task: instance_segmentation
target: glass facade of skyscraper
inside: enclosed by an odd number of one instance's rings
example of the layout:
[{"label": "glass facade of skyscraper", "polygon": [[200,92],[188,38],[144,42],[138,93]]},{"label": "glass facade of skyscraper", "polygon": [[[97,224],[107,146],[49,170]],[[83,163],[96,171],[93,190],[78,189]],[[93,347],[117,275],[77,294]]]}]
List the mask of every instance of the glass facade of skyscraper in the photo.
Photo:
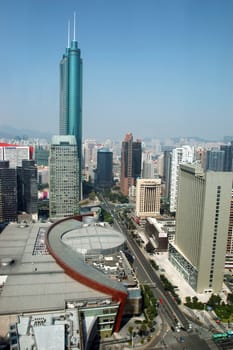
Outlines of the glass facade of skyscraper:
[{"label": "glass facade of skyscraper", "polygon": [[97,160],[96,179],[95,184],[97,189],[103,190],[109,188],[111,188],[113,184],[113,153],[106,148],[101,148],[97,153]]},{"label": "glass facade of skyscraper", "polygon": [[[70,47],[66,48],[66,51],[60,63],[60,135],[74,135],[76,138],[78,155],[79,169],[79,188],[81,188],[81,167],[82,145],[82,64],[81,53],[76,40],[73,40]],[[81,196],[81,191],[79,191],[79,192]]]}]

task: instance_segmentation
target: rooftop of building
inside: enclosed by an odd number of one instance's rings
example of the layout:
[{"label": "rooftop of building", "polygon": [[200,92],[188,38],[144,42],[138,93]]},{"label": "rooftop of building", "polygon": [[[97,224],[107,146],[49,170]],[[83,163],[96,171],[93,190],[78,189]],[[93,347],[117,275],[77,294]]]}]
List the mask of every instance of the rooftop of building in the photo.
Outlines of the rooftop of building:
[{"label": "rooftop of building", "polygon": [[125,242],[125,237],[119,232],[113,229],[104,223],[94,223],[96,224],[89,223],[85,223],[77,222],[77,227],[68,232],[66,232],[62,239],[66,244],[70,246],[75,250],[80,253],[92,255],[93,254],[103,254],[110,251],[113,252],[117,252],[121,248],[122,248]]},{"label": "rooftop of building", "polygon": [[[50,253],[53,255],[60,266],[64,266],[67,273],[71,275],[76,279],[81,281],[86,284],[100,290],[105,290],[108,294],[122,293],[126,295],[126,290],[124,285],[108,277],[99,269],[95,269],[86,263],[86,256],[90,256],[94,255],[97,260],[99,256],[104,255],[114,254],[123,249],[125,240],[126,238],[119,232],[113,229],[109,229],[108,225],[99,226],[94,221],[90,224],[91,217],[87,217],[88,223],[79,221],[73,218],[68,218],[60,221],[48,229],[47,238],[47,245],[50,249]],[[75,230],[78,237],[80,231],[84,241],[82,250],[73,247],[73,244],[67,244],[67,237],[74,237]],[[91,242],[91,237],[88,237],[89,234],[93,236],[93,240],[96,239],[93,233],[93,228],[98,226],[102,230],[97,229],[98,235],[97,235],[100,245],[95,249]],[[101,246],[106,248],[104,249],[100,249]]]},{"label": "rooftop of building", "polygon": [[54,145],[66,145],[64,146],[69,145],[76,145],[76,140],[75,136],[71,135],[55,135],[52,137],[52,141],[51,144]]},{"label": "rooftop of building", "polygon": [[[10,223],[3,231],[0,236],[0,277],[7,276],[6,280],[3,284],[0,295],[0,315],[30,312],[38,312],[64,309],[65,300],[70,300],[94,298],[105,298],[110,297],[106,290],[97,290],[84,284],[69,276],[65,271],[64,266],[58,264],[48,251],[45,243],[48,228],[52,228],[51,223],[45,223],[22,224]],[[138,287],[137,283],[133,277],[132,270],[123,252],[125,237],[119,232],[106,225],[83,223],[73,220],[54,225],[58,234],[55,238],[50,235],[50,243],[58,256],[65,264],[79,273],[110,287],[110,288],[126,293],[126,287]]]},{"label": "rooftop of building", "polygon": [[8,276],[1,291],[0,298],[0,315],[27,312],[40,312],[46,310],[59,310],[64,309],[65,300],[71,300],[79,298],[106,297],[105,293],[97,291],[82,284],[69,277],[48,252],[45,243],[45,235],[48,228],[51,224],[47,223],[38,223],[29,225],[23,224],[9,224],[0,235],[0,276]]},{"label": "rooftop of building", "polygon": [[[106,298],[93,298],[88,301],[84,300],[74,301],[67,301],[63,310],[43,313],[29,314],[19,314],[15,319],[11,321],[8,331],[10,342],[12,346],[12,350],[25,349],[33,349],[35,348],[39,350],[45,349],[54,350],[63,350],[65,343],[68,349],[78,350],[83,349],[85,344],[88,340],[88,333],[89,335],[97,317],[102,315],[101,309],[105,308],[105,314],[117,312],[117,304]],[[82,317],[80,319],[80,313],[82,313]],[[79,327],[83,322],[83,326]]]},{"label": "rooftop of building", "polygon": [[164,229],[164,227],[163,223],[158,221],[156,218],[148,217],[147,219],[150,224],[153,225],[158,233],[159,237],[167,237],[167,233]]},{"label": "rooftop of building", "polygon": [[[78,325],[77,317],[74,313],[71,318],[70,314],[63,314],[56,313],[52,314],[38,314],[32,317],[20,315],[18,318],[18,323],[15,325],[12,324],[10,328],[10,336],[11,344],[14,345],[18,344],[20,349],[34,348],[35,344],[38,349],[63,350],[65,341],[65,333],[64,329],[66,324],[68,325],[72,324],[72,330],[74,329],[73,324]],[[77,333],[74,345],[78,345],[79,337]],[[13,335],[18,333],[20,335],[19,339]],[[73,346],[74,349],[79,349],[78,346]]]},{"label": "rooftop of building", "polygon": [[175,231],[175,221],[173,220],[162,220],[159,218],[148,217],[147,220],[150,224],[154,226],[159,235],[159,237],[167,237],[168,233]]}]

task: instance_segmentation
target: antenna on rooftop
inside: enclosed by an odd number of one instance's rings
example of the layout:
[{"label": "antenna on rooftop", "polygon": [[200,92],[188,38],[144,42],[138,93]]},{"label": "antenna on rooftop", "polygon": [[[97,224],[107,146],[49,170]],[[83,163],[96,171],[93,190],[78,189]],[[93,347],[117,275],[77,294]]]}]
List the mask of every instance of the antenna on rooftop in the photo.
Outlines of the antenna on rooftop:
[{"label": "antenna on rooftop", "polygon": [[70,19],[68,22],[68,46],[66,47],[70,48]]},{"label": "antenna on rooftop", "polygon": [[76,34],[75,36],[76,32],[76,12],[74,12],[74,27],[73,40],[76,41]]}]

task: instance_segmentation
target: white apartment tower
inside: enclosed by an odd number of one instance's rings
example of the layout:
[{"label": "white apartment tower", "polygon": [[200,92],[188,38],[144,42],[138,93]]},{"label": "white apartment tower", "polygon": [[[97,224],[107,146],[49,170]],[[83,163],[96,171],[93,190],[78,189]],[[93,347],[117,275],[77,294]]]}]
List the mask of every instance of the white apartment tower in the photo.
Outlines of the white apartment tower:
[{"label": "white apartment tower", "polygon": [[180,175],[177,206],[176,221],[176,231],[175,242],[169,244],[169,259],[172,263],[196,292],[201,293],[208,291],[218,293],[222,288],[224,273],[224,267],[227,241],[231,194],[233,173],[229,172],[222,172],[210,171],[204,172],[200,165],[186,165],[182,164],[180,167]]},{"label": "white apartment tower", "polygon": [[50,191],[49,210],[51,218],[61,218],[73,215],[79,213],[79,202],[78,161],[77,146],[75,136],[67,135],[63,135],[59,136],[53,136],[50,151],[49,163],[50,169]]},{"label": "white apartment tower", "polygon": [[144,152],[143,155],[143,163],[142,174],[142,178],[146,179],[150,179],[155,177],[155,166],[152,159],[152,155],[151,152]]},{"label": "white apartment tower", "polygon": [[9,167],[11,168],[15,168],[18,166],[22,166],[22,161],[25,160],[29,160],[30,158],[30,147],[28,146],[22,146],[6,144],[0,144],[0,160],[4,160],[9,161]]},{"label": "white apartment tower", "polygon": [[96,140],[85,140],[83,150],[84,148],[84,164],[85,168],[95,168],[97,163],[97,144]]},{"label": "white apartment tower", "polygon": [[161,184],[161,179],[137,179],[136,188],[136,216],[141,219],[145,219],[148,217],[156,217],[160,215],[160,206]]},{"label": "white apartment tower", "polygon": [[179,176],[179,170],[180,164],[192,163],[194,159],[194,148],[188,145],[184,145],[184,146],[177,148],[173,149],[172,151],[171,170],[170,191],[170,212],[176,212],[177,200],[177,195]]}]

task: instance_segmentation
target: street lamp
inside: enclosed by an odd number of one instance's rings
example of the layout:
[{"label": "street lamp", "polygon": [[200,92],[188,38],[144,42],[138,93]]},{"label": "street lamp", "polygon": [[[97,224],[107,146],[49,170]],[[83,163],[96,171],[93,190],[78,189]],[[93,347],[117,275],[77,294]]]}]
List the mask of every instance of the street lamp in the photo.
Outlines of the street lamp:
[{"label": "street lamp", "polygon": [[133,334],[134,332],[132,330],[131,339],[131,347],[133,348],[134,347],[133,340]]}]

